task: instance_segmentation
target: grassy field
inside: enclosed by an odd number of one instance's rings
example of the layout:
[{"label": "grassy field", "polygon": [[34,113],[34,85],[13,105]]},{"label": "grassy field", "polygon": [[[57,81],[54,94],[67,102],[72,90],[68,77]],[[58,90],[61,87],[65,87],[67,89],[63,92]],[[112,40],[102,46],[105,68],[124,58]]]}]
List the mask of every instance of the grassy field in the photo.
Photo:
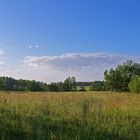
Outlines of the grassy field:
[{"label": "grassy field", "polygon": [[109,93],[81,92],[79,93],[25,93],[0,93],[0,140],[140,140],[140,95],[135,94],[119,93]]}]

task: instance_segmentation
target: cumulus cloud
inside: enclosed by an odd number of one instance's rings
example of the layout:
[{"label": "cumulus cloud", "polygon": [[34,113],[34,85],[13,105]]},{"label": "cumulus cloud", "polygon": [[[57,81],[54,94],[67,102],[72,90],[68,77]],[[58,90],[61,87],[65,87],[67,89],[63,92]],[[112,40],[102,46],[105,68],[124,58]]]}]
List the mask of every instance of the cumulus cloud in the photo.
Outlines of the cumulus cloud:
[{"label": "cumulus cloud", "polygon": [[64,79],[68,76],[72,76],[72,75],[76,76],[77,80],[84,81],[99,80],[103,79],[103,73],[105,69],[108,69],[114,67],[119,64],[131,59],[132,60],[133,60],[140,63],[140,58],[138,55],[137,57],[122,55],[113,54],[105,53],[68,53],[70,54],[65,54],[57,56],[40,56],[42,57],[34,56],[28,56],[24,59],[24,63],[28,70],[34,72],[36,71],[36,75],[43,78],[44,81],[46,77],[46,81],[60,81]]}]

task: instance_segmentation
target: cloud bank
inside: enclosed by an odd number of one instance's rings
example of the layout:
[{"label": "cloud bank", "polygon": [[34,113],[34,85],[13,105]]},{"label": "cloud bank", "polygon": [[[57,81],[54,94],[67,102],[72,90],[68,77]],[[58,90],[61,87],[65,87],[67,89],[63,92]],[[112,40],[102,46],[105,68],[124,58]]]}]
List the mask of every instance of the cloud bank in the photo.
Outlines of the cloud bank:
[{"label": "cloud bank", "polygon": [[[117,65],[127,61],[128,60],[133,60],[136,62],[140,63],[140,56],[132,56],[115,54],[105,53],[100,52],[96,53],[69,53],[61,55],[55,56],[26,56],[21,62],[21,63],[16,66],[14,65],[10,66],[5,63],[4,58],[9,56],[1,49],[0,50],[0,75],[3,76],[10,76],[18,79],[22,78],[23,79],[37,80],[47,82],[49,83],[52,82],[62,81],[69,76],[75,76],[78,82],[79,81],[86,81],[103,80],[104,76],[104,71],[107,69],[113,68],[117,66]],[[10,62],[7,58],[5,59],[9,61]]]},{"label": "cloud bank", "polygon": [[78,81],[83,81],[102,80],[103,78],[103,74],[105,69],[109,69],[113,67],[115,67],[119,64],[125,62],[130,59],[135,61],[136,62],[140,63],[140,58],[139,56],[133,57],[134,56],[121,55],[105,53],[99,52],[101,53],[70,53],[57,56],[39,56],[41,57],[33,56],[27,56],[24,60],[25,67],[28,68],[28,71],[32,71],[32,73],[37,73],[33,76],[37,76],[38,74],[38,78],[37,79],[41,80],[40,78],[45,81],[59,81],[63,80],[68,76],[74,76],[76,77]]}]

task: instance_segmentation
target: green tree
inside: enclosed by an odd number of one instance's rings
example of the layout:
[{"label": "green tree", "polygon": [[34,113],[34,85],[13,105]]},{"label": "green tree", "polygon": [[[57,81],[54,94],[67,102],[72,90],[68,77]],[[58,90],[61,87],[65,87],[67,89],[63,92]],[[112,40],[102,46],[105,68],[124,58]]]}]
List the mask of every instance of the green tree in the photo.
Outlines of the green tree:
[{"label": "green tree", "polygon": [[136,93],[140,93],[140,76],[136,76],[138,77],[133,78],[131,82],[129,84],[129,88],[130,92]]},{"label": "green tree", "polygon": [[63,91],[76,91],[76,81],[75,77],[69,77],[64,81],[63,86]]},{"label": "green tree", "polygon": [[57,83],[52,83],[47,86],[47,88],[48,86],[47,91],[55,92],[58,92],[59,91],[59,87]]},{"label": "green tree", "polygon": [[116,91],[127,91],[129,90],[128,86],[131,80],[136,76],[140,75],[140,64],[136,63],[131,60],[126,61],[128,62],[121,64],[123,65],[119,65],[114,69],[106,70],[104,73],[104,74],[106,85],[109,90]]},{"label": "green tree", "polygon": [[119,71],[117,70],[111,69],[108,71],[107,69],[104,73],[105,79],[106,88],[109,90],[114,91],[119,91],[121,88],[121,83],[120,78],[121,80],[121,75]]},{"label": "green tree", "polygon": [[4,84],[2,79],[0,79],[0,89],[1,91],[4,90]]},{"label": "green tree", "polygon": [[30,81],[29,81],[28,85],[28,89],[31,91],[42,91],[42,86],[41,82],[37,82],[34,80]]}]

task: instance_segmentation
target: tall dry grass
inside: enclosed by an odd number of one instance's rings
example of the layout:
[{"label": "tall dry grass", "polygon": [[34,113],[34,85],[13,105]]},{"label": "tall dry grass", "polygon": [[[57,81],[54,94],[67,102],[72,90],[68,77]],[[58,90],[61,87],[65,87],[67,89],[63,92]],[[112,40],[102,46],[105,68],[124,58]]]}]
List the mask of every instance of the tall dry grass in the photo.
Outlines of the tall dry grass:
[{"label": "tall dry grass", "polygon": [[131,94],[123,93],[109,93],[105,92],[101,93],[91,92],[83,92],[78,93],[0,93],[0,139],[3,140],[67,140],[140,140],[140,95]]}]

